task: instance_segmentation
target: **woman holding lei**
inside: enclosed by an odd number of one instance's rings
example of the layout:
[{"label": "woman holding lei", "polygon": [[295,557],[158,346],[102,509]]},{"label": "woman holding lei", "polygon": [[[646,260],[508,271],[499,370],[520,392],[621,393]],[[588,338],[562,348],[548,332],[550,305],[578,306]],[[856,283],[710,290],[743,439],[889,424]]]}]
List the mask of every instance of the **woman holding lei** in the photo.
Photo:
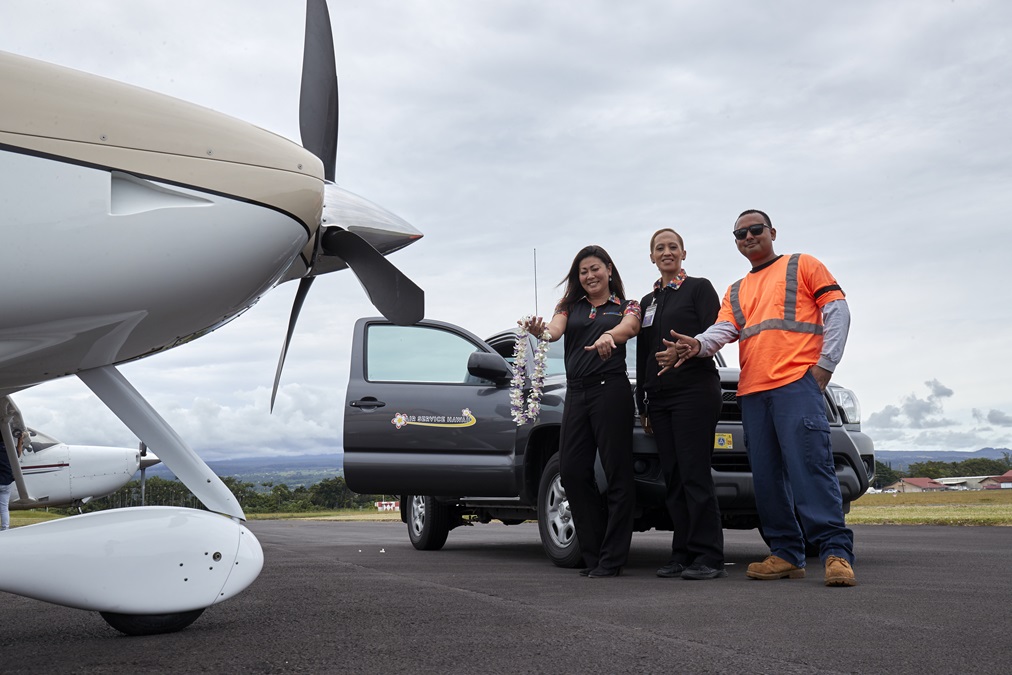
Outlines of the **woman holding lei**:
[{"label": "woman holding lei", "polygon": [[[522,328],[550,342],[565,337],[565,362],[567,385],[560,439],[560,474],[574,519],[574,524],[586,567],[579,574],[593,578],[614,577],[619,575],[627,560],[633,527],[635,492],[632,458],[632,436],[635,412],[631,387],[627,374],[625,343],[640,331],[640,306],[635,300],[627,300],[619,273],[608,253],[600,246],[590,245],[578,252],[565,279],[565,292],[547,326],[540,316],[521,320]],[[595,457],[599,451],[607,479],[606,510],[602,510],[600,494],[594,478]]]}]

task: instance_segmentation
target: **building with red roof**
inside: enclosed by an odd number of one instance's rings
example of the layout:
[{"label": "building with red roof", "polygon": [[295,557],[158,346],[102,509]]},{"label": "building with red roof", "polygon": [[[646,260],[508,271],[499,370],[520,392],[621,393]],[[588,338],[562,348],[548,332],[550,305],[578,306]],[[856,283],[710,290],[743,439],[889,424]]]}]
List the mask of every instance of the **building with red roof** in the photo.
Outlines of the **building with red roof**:
[{"label": "building with red roof", "polygon": [[894,490],[897,492],[928,492],[943,491],[949,489],[948,486],[938,482],[931,478],[923,477],[918,477],[914,478],[903,478],[896,482],[886,487],[885,490]]}]

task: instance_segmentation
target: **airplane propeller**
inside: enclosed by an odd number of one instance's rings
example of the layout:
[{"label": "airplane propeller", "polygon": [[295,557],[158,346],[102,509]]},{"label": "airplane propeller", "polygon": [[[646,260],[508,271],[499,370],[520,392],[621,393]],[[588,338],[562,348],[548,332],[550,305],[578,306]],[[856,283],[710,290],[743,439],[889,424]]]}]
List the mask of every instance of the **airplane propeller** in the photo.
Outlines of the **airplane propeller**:
[{"label": "airplane propeller", "polygon": [[303,146],[323,161],[326,181],[334,182],[335,176],[338,121],[338,88],[332,31],[326,0],[308,0],[307,5],[302,77],[300,99],[300,130]]},{"label": "airplane propeller", "polygon": [[[322,160],[326,180],[324,220],[318,231],[313,260],[307,273],[301,280],[294,300],[284,345],[280,356],[271,397],[271,411],[274,405],[287,352],[301,308],[317,275],[349,266],[361,283],[371,301],[386,318],[399,325],[411,325],[424,317],[424,292],[390,262],[366,238],[351,230],[329,222],[328,214],[353,214],[359,228],[369,233],[369,222],[398,225],[413,232],[408,241],[421,236],[397,217],[334,185],[338,129],[338,88],[332,31],[326,0],[307,0],[306,25],[300,100],[300,130],[303,146]],[[401,246],[387,247],[388,253]]]}]

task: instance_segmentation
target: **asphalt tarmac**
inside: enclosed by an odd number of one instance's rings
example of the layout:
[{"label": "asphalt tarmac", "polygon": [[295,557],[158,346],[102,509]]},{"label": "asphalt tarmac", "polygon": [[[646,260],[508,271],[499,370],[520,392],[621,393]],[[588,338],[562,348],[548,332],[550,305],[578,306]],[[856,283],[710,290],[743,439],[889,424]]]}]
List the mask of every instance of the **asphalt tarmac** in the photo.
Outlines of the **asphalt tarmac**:
[{"label": "asphalt tarmac", "polygon": [[0,593],[0,672],[5,673],[697,673],[1009,673],[1012,660],[1009,633],[1012,602],[1012,527],[856,526],[858,587],[825,588],[819,561],[811,559],[806,580],[754,581],[744,577],[746,564],[768,553],[756,531],[725,531],[728,578],[710,581],[664,580],[653,571],[666,560],[671,535],[657,532],[634,534],[631,562],[622,578],[588,579],[550,564],[541,551],[536,525],[480,525],[453,530],[442,552],[414,551],[402,524],[295,521],[254,521],[249,526],[263,544],[267,563],[259,579],[240,596],[207,610],[193,625],[178,634],[126,638],[94,614]]}]

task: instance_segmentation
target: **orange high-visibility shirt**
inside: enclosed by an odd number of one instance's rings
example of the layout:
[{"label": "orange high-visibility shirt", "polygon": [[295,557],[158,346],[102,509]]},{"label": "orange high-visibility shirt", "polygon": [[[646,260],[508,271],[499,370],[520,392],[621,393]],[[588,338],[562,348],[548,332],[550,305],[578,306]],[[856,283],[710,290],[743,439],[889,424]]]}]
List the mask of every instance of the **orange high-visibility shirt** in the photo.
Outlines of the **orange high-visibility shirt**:
[{"label": "orange high-visibility shirt", "polygon": [[798,380],[819,360],[823,342],[823,320],[821,308],[828,303],[845,297],[836,280],[819,260],[807,254],[782,255],[767,267],[750,273],[729,287],[723,299],[717,322],[731,322],[739,332],[739,357],[741,372],[737,392],[739,396],[772,389]]}]

